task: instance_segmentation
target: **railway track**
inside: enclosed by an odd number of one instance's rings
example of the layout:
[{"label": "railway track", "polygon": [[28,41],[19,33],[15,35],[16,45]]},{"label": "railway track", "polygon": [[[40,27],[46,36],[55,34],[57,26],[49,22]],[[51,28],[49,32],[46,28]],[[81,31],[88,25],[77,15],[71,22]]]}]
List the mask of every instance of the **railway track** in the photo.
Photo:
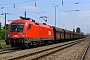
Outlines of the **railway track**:
[{"label": "railway track", "polygon": [[44,49],[30,53],[18,56],[15,57],[11,57],[7,59],[9,60],[22,59],[25,59],[36,60],[40,59],[49,55],[59,51],[69,47],[79,43],[83,41],[84,41],[84,39],[82,40],[76,40],[62,45],[54,47],[49,47],[51,48]]},{"label": "railway track", "polygon": [[13,52],[20,51],[20,49],[18,50],[6,50],[0,51],[0,54],[4,54]]},{"label": "railway track", "polygon": [[89,43],[85,49],[80,59],[80,60],[84,60],[88,50],[90,47],[90,41]]},{"label": "railway track", "polygon": [[18,49],[15,47],[11,47],[13,48],[5,48],[0,50],[0,54],[4,54],[13,52],[20,51],[20,49],[16,50]]}]

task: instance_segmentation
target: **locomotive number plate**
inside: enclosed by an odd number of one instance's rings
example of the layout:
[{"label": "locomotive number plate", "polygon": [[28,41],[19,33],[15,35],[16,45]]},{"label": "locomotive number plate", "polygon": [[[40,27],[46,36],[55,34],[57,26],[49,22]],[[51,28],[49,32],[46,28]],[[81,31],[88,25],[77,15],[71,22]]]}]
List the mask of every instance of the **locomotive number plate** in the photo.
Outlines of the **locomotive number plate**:
[{"label": "locomotive number plate", "polygon": [[18,37],[18,35],[13,35],[13,37]]}]

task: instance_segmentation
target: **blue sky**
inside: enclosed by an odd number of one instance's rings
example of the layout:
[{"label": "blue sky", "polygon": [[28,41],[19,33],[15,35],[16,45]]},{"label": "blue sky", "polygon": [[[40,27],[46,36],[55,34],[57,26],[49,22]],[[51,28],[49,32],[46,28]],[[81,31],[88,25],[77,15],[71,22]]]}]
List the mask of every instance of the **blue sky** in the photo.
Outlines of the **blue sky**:
[{"label": "blue sky", "polygon": [[[44,20],[39,18],[42,16],[47,16],[48,18],[47,24],[52,25],[54,26],[55,24],[55,7],[52,7],[58,5],[58,7],[56,7],[56,26],[64,29],[71,30],[71,31],[76,28],[79,27],[81,28],[81,31],[85,33],[86,35],[86,33],[90,33],[90,6],[89,8],[90,4],[90,0],[20,0],[16,1],[18,0],[0,0],[0,14],[5,13],[9,13],[7,14],[7,23],[11,23],[9,22],[8,21],[9,20],[19,19],[19,16],[24,16],[24,14],[25,10],[27,14],[26,16],[31,18],[37,21],[38,22],[43,23],[44,21]],[[0,15],[0,21],[2,24],[3,26],[4,24],[4,17],[5,17],[4,15]],[[62,5],[62,1],[63,1],[63,7]],[[35,4],[36,2],[36,6],[35,8]],[[15,7],[14,9],[14,5],[15,3]],[[80,11],[75,11],[78,10]]]}]

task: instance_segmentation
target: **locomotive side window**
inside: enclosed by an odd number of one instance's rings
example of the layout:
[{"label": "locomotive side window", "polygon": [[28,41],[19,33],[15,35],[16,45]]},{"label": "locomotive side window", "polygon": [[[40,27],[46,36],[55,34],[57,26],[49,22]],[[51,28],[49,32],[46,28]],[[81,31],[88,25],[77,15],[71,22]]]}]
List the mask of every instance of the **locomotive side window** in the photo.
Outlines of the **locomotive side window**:
[{"label": "locomotive side window", "polygon": [[13,23],[12,25],[11,23],[10,32],[22,32],[24,27],[24,24],[22,23]]},{"label": "locomotive side window", "polygon": [[31,25],[29,25],[27,29],[28,30],[32,29],[31,28]]}]

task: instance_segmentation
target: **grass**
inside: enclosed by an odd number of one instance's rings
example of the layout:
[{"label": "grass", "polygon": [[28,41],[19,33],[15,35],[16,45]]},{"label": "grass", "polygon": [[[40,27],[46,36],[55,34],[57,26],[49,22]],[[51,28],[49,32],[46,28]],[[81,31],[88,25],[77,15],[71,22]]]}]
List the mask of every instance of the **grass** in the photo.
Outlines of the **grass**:
[{"label": "grass", "polygon": [[5,42],[5,40],[0,40],[0,49],[5,48],[10,48],[10,45],[6,45]]},{"label": "grass", "polygon": [[5,48],[10,48],[10,45],[2,44],[1,46],[0,44],[0,49]]}]

